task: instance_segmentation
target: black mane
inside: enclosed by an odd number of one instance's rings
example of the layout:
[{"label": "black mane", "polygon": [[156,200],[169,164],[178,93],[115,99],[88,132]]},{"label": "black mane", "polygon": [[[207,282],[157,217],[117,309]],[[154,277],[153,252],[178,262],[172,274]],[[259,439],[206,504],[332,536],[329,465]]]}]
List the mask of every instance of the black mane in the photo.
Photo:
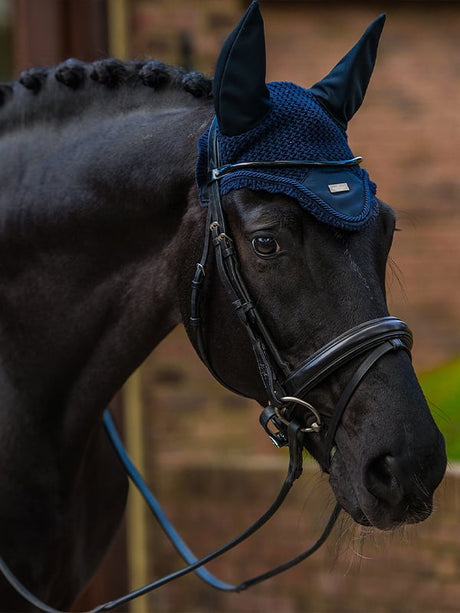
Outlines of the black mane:
[{"label": "black mane", "polygon": [[144,61],[122,61],[115,59],[108,59],[87,63],[73,59],[69,59],[55,67],[36,67],[23,71],[15,82],[0,84],[0,124],[2,131],[9,130],[19,122],[23,125],[32,122],[35,117],[60,119],[91,105],[95,100],[103,98],[104,104],[108,104],[116,98],[115,93],[121,91],[140,92],[134,96],[130,95],[128,106],[140,106],[151,99],[151,92],[175,91],[180,94],[185,93],[200,99],[212,97],[212,80],[197,72],[188,72],[178,66],[170,66],[156,60]]}]

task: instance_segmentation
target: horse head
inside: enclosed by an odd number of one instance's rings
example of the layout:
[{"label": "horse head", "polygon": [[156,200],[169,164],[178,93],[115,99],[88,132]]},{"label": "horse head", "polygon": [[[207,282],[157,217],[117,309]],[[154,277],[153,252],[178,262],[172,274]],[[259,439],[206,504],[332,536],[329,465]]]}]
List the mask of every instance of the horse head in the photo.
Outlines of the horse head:
[{"label": "horse head", "polygon": [[[316,427],[305,435],[304,444],[327,473],[338,502],[359,523],[384,529],[425,519],[431,513],[433,493],[445,472],[446,458],[443,439],[432,418],[410,362],[410,331],[388,316],[385,291],[385,269],[395,227],[395,216],[391,208],[376,198],[376,187],[347,144],[346,126],[362,103],[373,69],[385,16],[377,18],[349,52],[324,79],[307,89],[285,82],[265,84],[265,35],[257,2],[253,2],[222,48],[214,79],[214,104],[217,123],[200,138],[197,176],[202,206],[210,207],[213,199],[222,199],[223,220],[211,221],[215,231],[210,239],[220,250],[221,268],[233,252],[236,258],[222,283],[215,274],[206,274],[207,299],[203,315],[203,341],[197,348],[217,377],[229,387],[264,404],[275,405],[277,418],[295,417],[311,425],[313,414]],[[298,399],[287,409],[280,397],[287,389],[297,391]],[[361,351],[349,351],[359,337],[371,338]],[[390,343],[377,356],[370,353],[382,343]],[[197,336],[189,325],[190,334],[197,347]],[[322,373],[305,381],[305,373]]]}]

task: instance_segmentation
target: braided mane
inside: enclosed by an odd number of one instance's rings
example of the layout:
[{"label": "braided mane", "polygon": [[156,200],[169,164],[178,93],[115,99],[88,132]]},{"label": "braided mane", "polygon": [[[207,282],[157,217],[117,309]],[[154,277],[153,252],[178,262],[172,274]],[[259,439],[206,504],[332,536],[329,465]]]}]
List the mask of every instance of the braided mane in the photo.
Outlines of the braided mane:
[{"label": "braided mane", "polygon": [[116,104],[115,100],[120,97],[115,93],[129,91],[129,96],[123,96],[123,104],[129,108],[140,106],[152,100],[151,91],[162,92],[166,90],[180,94],[186,93],[194,98],[203,99],[212,98],[212,80],[197,72],[187,72],[180,67],[170,66],[158,61],[122,61],[115,59],[108,59],[85,63],[74,59],[70,59],[52,68],[36,67],[23,71],[15,82],[0,84],[0,127],[9,129],[20,121],[21,125],[33,121],[35,117],[61,119],[92,105],[97,100],[104,99],[104,105]]}]

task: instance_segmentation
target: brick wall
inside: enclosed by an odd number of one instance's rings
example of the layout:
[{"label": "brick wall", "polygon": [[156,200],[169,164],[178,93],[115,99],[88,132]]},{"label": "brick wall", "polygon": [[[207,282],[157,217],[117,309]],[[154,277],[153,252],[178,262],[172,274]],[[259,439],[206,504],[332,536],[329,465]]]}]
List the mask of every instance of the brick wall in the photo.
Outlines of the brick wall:
[{"label": "brick wall", "polygon": [[[392,255],[395,264],[389,272],[389,301],[392,312],[408,321],[417,336],[414,355],[417,369],[429,369],[460,354],[460,178],[457,147],[460,140],[460,115],[458,106],[460,98],[460,47],[457,40],[460,27],[460,4],[448,2],[315,2],[261,1],[266,28],[268,80],[291,80],[307,87],[323,77],[347,51],[372,19],[382,11],[388,16],[381,44],[377,66],[363,107],[350,124],[349,135],[354,153],[364,155],[365,165],[378,185],[380,197],[396,208],[402,232],[396,235]],[[181,42],[185,34],[192,48],[191,59],[195,68],[211,74],[222,42],[241,14],[245,3],[238,0],[204,0],[199,3],[188,0],[135,0],[132,4],[131,55],[158,57],[173,64],[182,61]]]},{"label": "brick wall", "polygon": [[152,57],[168,63],[183,65],[183,42],[185,37],[191,47],[190,52],[193,69],[212,74],[215,61],[224,40],[238,20],[241,13],[239,3],[235,0],[220,2],[213,0],[200,0],[200,3],[184,0],[133,0],[131,9],[132,23],[130,42],[131,55],[137,57]]},{"label": "brick wall", "polygon": [[380,12],[387,12],[387,17],[376,68],[363,107],[350,124],[348,132],[353,151],[364,156],[365,165],[378,185],[379,196],[395,208],[401,233],[396,234],[391,257],[396,265],[396,275],[389,271],[389,299],[391,310],[409,323],[416,335],[414,357],[417,368],[426,369],[460,355],[460,182],[458,145],[460,137],[460,94],[458,29],[460,25],[460,4],[432,2],[396,2],[342,3],[341,8],[335,3],[269,3],[263,7],[268,34],[268,77],[273,80],[287,78],[308,86],[321,78],[349,48],[370,21]]}]

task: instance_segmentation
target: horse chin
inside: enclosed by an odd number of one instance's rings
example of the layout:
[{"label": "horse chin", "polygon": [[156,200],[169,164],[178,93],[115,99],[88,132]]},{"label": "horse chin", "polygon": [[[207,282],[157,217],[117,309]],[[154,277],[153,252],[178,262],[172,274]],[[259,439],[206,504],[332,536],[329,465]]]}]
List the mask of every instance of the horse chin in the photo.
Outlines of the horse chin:
[{"label": "horse chin", "polygon": [[413,524],[423,521],[428,518],[432,510],[432,498],[418,504],[405,501],[395,506],[391,506],[380,501],[363,487],[355,490],[352,484],[356,481],[350,474],[340,450],[337,450],[332,460],[330,474],[330,483],[338,503],[352,518],[358,524],[369,527],[374,527],[383,531],[389,531],[406,524]]}]

